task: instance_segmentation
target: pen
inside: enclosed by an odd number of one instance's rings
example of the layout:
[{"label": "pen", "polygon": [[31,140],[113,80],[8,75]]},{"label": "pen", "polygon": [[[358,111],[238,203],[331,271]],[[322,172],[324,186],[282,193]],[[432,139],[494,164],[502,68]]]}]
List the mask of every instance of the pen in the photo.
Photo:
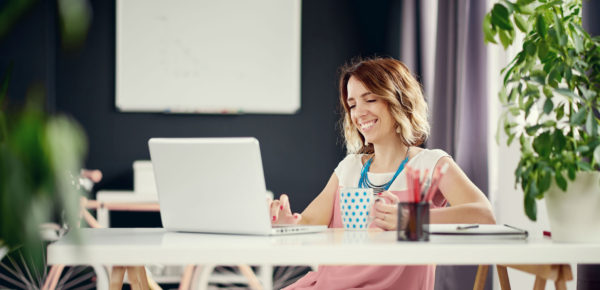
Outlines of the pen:
[{"label": "pen", "polygon": [[468,229],[477,228],[480,226],[476,224],[473,225],[457,226],[456,230],[463,230]]}]

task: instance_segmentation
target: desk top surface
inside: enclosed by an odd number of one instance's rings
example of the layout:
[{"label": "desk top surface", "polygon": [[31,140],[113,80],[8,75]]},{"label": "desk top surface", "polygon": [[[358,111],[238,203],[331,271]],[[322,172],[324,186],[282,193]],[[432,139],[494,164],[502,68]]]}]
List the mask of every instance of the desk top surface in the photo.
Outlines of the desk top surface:
[{"label": "desk top surface", "polygon": [[483,238],[453,237],[432,235],[430,242],[397,242],[395,231],[385,232],[350,232],[337,229],[330,229],[322,233],[279,236],[248,236],[169,232],[161,228],[127,228],[93,229],[85,228],[80,231],[83,242],[80,247],[70,234],[48,246],[48,264],[110,264],[133,265],[157,263],[166,264],[266,264],[287,265],[340,264],[537,264],[572,263],[600,263],[600,243],[578,244],[556,243],[544,237],[523,239],[498,238],[487,237]]}]

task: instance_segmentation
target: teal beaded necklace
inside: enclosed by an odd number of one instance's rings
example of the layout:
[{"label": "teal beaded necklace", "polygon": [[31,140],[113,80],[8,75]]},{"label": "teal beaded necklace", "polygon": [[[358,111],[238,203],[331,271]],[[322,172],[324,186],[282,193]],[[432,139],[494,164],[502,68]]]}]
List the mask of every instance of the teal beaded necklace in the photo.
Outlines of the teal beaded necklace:
[{"label": "teal beaded necklace", "polygon": [[407,148],[406,157],[399,166],[391,180],[385,183],[380,185],[376,185],[371,182],[368,177],[368,172],[370,168],[371,164],[373,160],[372,156],[363,166],[360,177],[358,187],[361,188],[373,188],[375,192],[379,192],[389,190],[389,188],[399,174],[401,173],[409,159],[408,153],[410,148],[411,147]]}]

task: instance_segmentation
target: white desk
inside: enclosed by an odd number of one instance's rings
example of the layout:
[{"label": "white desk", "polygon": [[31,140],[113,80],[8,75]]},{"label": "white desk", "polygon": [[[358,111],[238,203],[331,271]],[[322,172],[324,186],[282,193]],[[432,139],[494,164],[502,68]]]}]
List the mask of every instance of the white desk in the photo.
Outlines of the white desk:
[{"label": "white desk", "polygon": [[48,264],[80,265],[85,264],[139,265],[156,263],[165,264],[263,264],[286,265],[340,264],[541,264],[600,263],[600,244],[560,244],[543,237],[524,240],[496,239],[491,238],[471,240],[433,235],[430,242],[396,242],[395,232],[372,232],[368,233],[346,232],[331,229],[324,233],[271,237],[180,233],[171,233],[159,228],[130,228],[88,229],[81,229],[84,244],[79,246],[67,235],[60,240],[48,246],[47,259]]}]

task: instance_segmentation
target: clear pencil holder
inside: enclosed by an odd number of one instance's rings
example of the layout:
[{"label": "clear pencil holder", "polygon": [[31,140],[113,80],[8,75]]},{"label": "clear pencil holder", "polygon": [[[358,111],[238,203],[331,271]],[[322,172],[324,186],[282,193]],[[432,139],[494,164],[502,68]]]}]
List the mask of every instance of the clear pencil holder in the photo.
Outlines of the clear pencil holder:
[{"label": "clear pencil holder", "polygon": [[430,204],[422,202],[418,203],[414,202],[400,202],[398,205],[398,214],[397,237],[397,241],[429,241]]}]

